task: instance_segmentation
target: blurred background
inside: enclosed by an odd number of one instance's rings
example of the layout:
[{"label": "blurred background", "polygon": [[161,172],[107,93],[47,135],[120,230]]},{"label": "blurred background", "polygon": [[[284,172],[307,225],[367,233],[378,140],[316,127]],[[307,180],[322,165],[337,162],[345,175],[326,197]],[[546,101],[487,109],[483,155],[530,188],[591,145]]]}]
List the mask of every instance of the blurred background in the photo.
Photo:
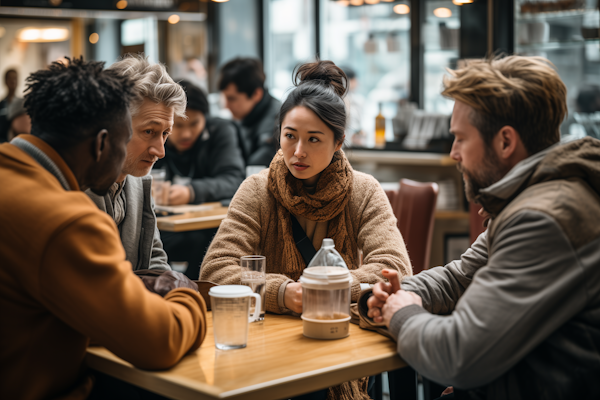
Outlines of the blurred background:
[{"label": "blurred background", "polygon": [[600,17],[596,0],[267,0],[0,0],[0,100],[22,97],[26,78],[30,73],[66,56],[105,61],[108,66],[124,54],[143,52],[152,60],[164,63],[175,80],[186,79],[205,89],[209,94],[212,115],[231,117],[217,89],[219,67],[236,56],[256,57],[263,61],[269,93],[282,101],[292,87],[292,72],[298,64],[319,58],[332,60],[344,69],[350,79],[350,92],[345,99],[349,114],[346,136],[347,155],[355,169],[372,174],[389,190],[397,189],[399,178],[438,182],[439,188],[430,265],[439,265],[460,255],[473,239],[473,210],[465,203],[461,178],[448,154],[452,141],[448,129],[453,103],[439,94],[446,69],[459,67],[465,60],[497,54],[541,55],[553,62],[567,86],[569,114],[561,129],[565,140],[587,136],[600,137]]},{"label": "blurred background", "polygon": [[[151,60],[165,63],[174,79],[188,78],[212,94],[213,114],[228,115],[221,109],[216,84],[219,66],[237,56],[253,56],[263,60],[269,90],[276,98],[283,99],[292,85],[291,76],[295,66],[319,56],[343,67],[352,78],[352,91],[346,100],[349,108],[348,145],[358,147],[384,147],[391,150],[448,150],[431,143],[432,138],[444,139],[444,129],[422,129],[428,117],[442,119],[451,113],[453,103],[439,94],[445,68],[454,68],[463,60],[497,52],[541,55],[555,64],[568,88],[570,117],[563,128],[563,134],[599,134],[585,115],[598,111],[597,86],[600,82],[600,60],[598,0],[519,1],[515,0],[423,0],[401,1],[369,0],[79,0],[0,0],[0,77],[11,69],[16,70],[17,96],[22,96],[25,78],[29,73],[65,56],[84,55],[85,59],[103,60],[109,65],[127,52],[144,52]],[[385,142],[375,140],[375,119],[380,110],[386,122]],[[2,81],[0,100],[9,93],[6,84]]]}]

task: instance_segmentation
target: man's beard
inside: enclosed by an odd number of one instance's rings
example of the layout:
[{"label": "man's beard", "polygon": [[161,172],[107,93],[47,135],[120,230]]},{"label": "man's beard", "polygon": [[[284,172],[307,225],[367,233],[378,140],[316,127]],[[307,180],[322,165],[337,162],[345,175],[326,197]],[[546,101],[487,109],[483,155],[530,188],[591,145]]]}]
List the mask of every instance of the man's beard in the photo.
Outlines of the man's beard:
[{"label": "man's beard", "polygon": [[469,202],[474,202],[481,189],[487,188],[502,179],[508,171],[506,167],[502,165],[497,155],[486,148],[482,163],[482,165],[475,171],[469,171],[462,167],[461,163],[458,163],[457,168],[463,175],[466,197]]},{"label": "man's beard", "polygon": [[134,176],[138,177],[146,175],[148,171],[145,169],[148,167],[140,167],[139,165],[140,161],[145,160],[153,162],[157,162],[157,157],[152,156],[147,152],[146,152],[135,158],[128,155],[123,166],[122,172],[125,174]]}]

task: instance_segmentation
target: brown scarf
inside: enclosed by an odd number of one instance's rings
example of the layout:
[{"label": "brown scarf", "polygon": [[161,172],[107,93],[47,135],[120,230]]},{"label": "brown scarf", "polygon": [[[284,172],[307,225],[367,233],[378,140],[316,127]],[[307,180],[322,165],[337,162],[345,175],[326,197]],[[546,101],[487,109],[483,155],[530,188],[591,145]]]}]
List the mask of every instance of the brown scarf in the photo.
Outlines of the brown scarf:
[{"label": "brown scarf", "polygon": [[[298,280],[306,265],[294,241],[290,213],[303,217],[309,220],[321,222],[329,221],[327,236],[333,239],[337,251],[341,254],[349,269],[358,269],[357,252],[358,246],[353,228],[348,204],[351,196],[353,181],[353,170],[342,150],[335,152],[330,165],[322,171],[313,194],[307,192],[301,180],[294,177],[286,166],[281,149],[271,161],[267,187],[276,200],[276,212],[271,218],[276,218],[279,235],[276,248],[279,257],[273,258],[280,260],[283,271],[291,279]],[[368,378],[346,382],[329,389],[327,400],[368,400],[367,390]]]},{"label": "brown scarf", "polygon": [[276,214],[272,217],[277,218],[278,230],[280,235],[278,247],[281,255],[281,259],[285,264],[285,273],[289,278],[297,281],[306,265],[294,242],[290,213],[314,221],[322,222],[329,221],[327,236],[333,239],[337,251],[341,254],[349,269],[354,269],[358,267],[357,256],[357,243],[353,228],[348,204],[351,196],[353,181],[353,171],[342,150],[335,152],[330,165],[322,171],[316,186],[314,194],[309,194],[304,187],[302,181],[294,177],[285,164],[281,149],[271,162],[268,180],[268,188],[276,200]]}]

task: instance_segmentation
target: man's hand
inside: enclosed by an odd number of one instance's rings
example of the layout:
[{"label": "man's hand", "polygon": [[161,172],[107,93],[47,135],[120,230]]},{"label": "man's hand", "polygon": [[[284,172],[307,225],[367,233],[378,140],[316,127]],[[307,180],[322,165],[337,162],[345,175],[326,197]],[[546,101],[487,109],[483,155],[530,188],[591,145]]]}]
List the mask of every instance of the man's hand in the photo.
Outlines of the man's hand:
[{"label": "man's hand", "polygon": [[284,306],[289,309],[296,313],[301,314],[302,312],[302,288],[301,283],[297,282],[289,283],[286,287],[284,297]]},{"label": "man's hand", "polygon": [[164,271],[160,276],[141,276],[141,278],[148,290],[163,297],[172,290],[178,288],[189,288],[198,292],[198,285],[192,281],[183,274],[178,272],[169,270],[170,271]]},{"label": "man's hand", "polygon": [[384,322],[383,321],[381,309],[390,295],[400,290],[400,280],[397,271],[385,269],[381,271],[383,275],[389,282],[378,282],[373,288],[373,296],[368,299],[367,304],[369,309],[368,316],[378,323]]},{"label": "man's hand", "polygon": [[389,297],[383,306],[381,310],[384,324],[389,328],[390,322],[394,314],[400,309],[413,304],[417,305],[422,306],[422,299],[416,293],[400,290],[395,293],[389,296]]},{"label": "man's hand", "polygon": [[175,184],[176,185],[171,185],[169,192],[169,205],[175,205],[188,204],[190,199],[190,188],[187,186]]}]

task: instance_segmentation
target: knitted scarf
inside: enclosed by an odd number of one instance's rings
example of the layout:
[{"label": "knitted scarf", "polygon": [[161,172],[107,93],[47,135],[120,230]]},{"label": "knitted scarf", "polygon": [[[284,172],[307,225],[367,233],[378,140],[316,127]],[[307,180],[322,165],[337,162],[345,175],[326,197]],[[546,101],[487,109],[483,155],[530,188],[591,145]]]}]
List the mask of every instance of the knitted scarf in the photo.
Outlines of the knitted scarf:
[{"label": "knitted scarf", "polygon": [[[283,262],[282,268],[290,279],[298,280],[306,265],[294,242],[290,213],[303,217],[309,220],[321,222],[329,221],[327,236],[333,239],[336,248],[350,269],[358,268],[356,235],[353,230],[348,204],[351,196],[353,181],[353,171],[342,150],[335,152],[330,165],[322,171],[313,194],[309,194],[305,189],[302,181],[293,176],[286,165],[281,149],[271,162],[268,180],[268,189],[276,200],[276,212],[270,217],[276,221],[271,221],[270,226],[275,223],[280,236],[273,250],[278,253],[278,257],[273,257]],[[368,400],[367,390],[368,378],[346,382],[328,390],[327,400]],[[270,253],[265,247],[266,253]]]},{"label": "knitted scarf", "polygon": [[358,268],[357,255],[357,243],[352,224],[348,205],[351,195],[353,179],[353,171],[342,150],[335,152],[330,165],[322,171],[316,186],[314,194],[309,194],[304,187],[303,182],[293,176],[284,161],[281,149],[275,156],[270,165],[268,180],[268,188],[276,201],[276,213],[270,218],[276,218],[280,237],[278,238],[277,249],[279,256],[275,258],[285,262],[284,272],[290,279],[298,280],[306,265],[294,242],[290,213],[303,217],[309,220],[321,222],[329,221],[327,237],[334,239],[336,250],[341,254],[349,269]]}]

